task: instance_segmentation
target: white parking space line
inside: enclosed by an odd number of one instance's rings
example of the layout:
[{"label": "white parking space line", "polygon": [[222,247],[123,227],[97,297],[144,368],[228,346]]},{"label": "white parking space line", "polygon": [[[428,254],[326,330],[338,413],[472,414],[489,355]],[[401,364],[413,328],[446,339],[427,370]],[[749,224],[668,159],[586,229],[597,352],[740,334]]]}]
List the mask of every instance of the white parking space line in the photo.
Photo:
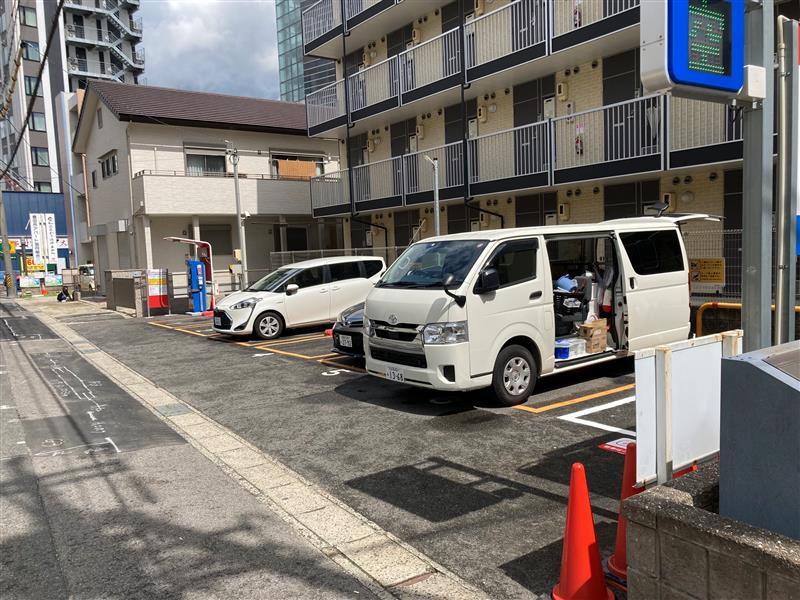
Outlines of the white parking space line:
[{"label": "white parking space line", "polygon": [[582,418],[588,415],[606,410],[635,401],[635,396],[631,396],[608,403],[571,413],[558,417],[559,419],[578,424],[607,431],[628,435],[635,437],[636,433],[632,431],[597,422],[592,421]]}]

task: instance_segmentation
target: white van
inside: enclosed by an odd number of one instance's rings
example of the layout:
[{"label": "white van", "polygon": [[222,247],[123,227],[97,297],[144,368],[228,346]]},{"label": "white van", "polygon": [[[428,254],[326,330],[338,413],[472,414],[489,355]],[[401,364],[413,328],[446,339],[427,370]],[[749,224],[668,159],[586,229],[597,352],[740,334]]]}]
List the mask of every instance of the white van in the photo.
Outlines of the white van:
[{"label": "white van", "polygon": [[[641,349],[688,338],[690,313],[687,259],[678,223],[689,219],[714,219],[706,215],[672,215],[615,220],[602,223],[494,230],[456,234],[427,239],[410,246],[389,269],[367,297],[365,309],[366,365],[369,374],[412,385],[446,391],[464,391],[491,386],[499,402],[507,406],[523,403],[532,392],[537,378],[618,358]],[[581,325],[605,319],[607,325],[588,353],[556,359],[556,346],[584,345],[577,336]]]},{"label": "white van", "polygon": [[351,257],[317,259],[291,264],[280,268],[240,291],[230,294],[218,303],[214,312],[213,328],[216,332],[234,335],[249,335],[254,334],[262,339],[274,339],[280,337],[284,328],[334,322],[342,311],[353,305],[363,301],[385,270],[385,261],[378,257]]}]

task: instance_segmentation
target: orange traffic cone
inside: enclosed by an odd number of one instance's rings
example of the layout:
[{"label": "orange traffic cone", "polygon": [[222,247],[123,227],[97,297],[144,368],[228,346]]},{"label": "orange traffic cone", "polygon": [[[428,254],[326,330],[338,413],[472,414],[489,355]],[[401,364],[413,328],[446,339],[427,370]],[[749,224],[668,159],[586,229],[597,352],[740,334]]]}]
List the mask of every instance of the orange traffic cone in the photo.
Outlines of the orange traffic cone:
[{"label": "orange traffic cone", "polygon": [[552,589],[552,595],[555,600],[613,600],[613,594],[606,586],[594,526],[584,467],[581,463],[574,463],[572,468],[559,583]]},{"label": "orange traffic cone", "polygon": [[627,566],[626,537],[627,521],[623,512],[623,503],[625,499],[642,491],[642,488],[635,487],[636,477],[636,442],[630,442],[626,448],[622,484],[620,497],[619,514],[616,535],[615,551],[608,561],[608,570],[611,577],[612,583],[624,589],[627,582]]}]

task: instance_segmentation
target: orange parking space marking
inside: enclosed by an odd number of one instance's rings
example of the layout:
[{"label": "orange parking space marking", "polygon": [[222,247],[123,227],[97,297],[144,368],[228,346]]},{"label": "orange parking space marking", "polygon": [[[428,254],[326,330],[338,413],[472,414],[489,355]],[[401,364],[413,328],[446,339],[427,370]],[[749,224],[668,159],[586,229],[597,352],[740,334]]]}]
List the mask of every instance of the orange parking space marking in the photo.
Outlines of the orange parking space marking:
[{"label": "orange parking space marking", "polygon": [[325,354],[309,357],[313,359],[329,358],[337,356],[340,356],[336,353],[326,353],[328,354]]},{"label": "orange parking space marking", "polygon": [[296,338],[289,338],[284,341],[272,342],[264,342],[259,344],[259,348],[269,348],[278,346],[289,345],[308,342],[313,342],[319,340],[325,339],[327,337],[323,335],[316,335],[312,337]]},{"label": "orange parking space marking", "polygon": [[154,326],[163,328],[171,330],[175,330],[175,327],[160,323],[156,322],[148,322],[148,324]]},{"label": "orange parking space marking", "polygon": [[628,384],[618,387],[586,395],[576,398],[539,407],[534,407],[522,405],[511,407],[515,409],[537,414],[563,407],[572,405],[630,390],[635,388],[635,384]]},{"label": "orange parking space marking", "polygon": [[205,338],[210,337],[210,335],[201,333],[187,329],[178,327],[174,327],[173,329],[181,332],[200,337],[204,337]]}]

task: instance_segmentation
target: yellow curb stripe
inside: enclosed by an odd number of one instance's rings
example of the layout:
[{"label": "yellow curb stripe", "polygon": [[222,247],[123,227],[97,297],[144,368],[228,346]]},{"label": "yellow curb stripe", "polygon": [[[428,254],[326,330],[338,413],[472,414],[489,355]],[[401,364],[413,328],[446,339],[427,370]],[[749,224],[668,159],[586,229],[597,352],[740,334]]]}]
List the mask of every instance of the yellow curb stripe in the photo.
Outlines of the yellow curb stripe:
[{"label": "yellow curb stripe", "polygon": [[555,409],[580,403],[630,390],[635,388],[635,384],[627,384],[618,387],[590,394],[569,400],[558,402],[540,407],[534,407],[522,405],[511,407],[515,409],[537,414]]}]

